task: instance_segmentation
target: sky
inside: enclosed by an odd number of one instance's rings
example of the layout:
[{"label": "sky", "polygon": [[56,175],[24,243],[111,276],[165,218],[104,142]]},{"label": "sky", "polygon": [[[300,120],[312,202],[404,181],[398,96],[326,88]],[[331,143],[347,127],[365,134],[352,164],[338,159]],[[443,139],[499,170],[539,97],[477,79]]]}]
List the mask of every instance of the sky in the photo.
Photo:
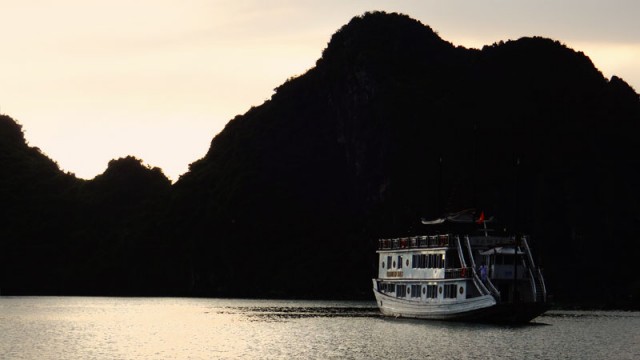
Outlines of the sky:
[{"label": "sky", "polygon": [[0,112],[17,120],[22,126],[29,145],[37,147],[58,163],[61,169],[88,180],[103,172],[110,160],[131,155],[141,159],[149,166],[159,166],[173,182],[188,170],[188,165],[206,154],[212,139],[229,120],[270,98],[274,89],[291,77],[300,75],[312,68],[333,34],[353,17],[374,10],[404,13],[432,28],[444,39],[456,45],[475,48],[525,36],[547,36],[586,54],[605,77],[619,76],[640,92],[640,0],[472,0],[358,1],[328,0],[320,1],[298,0],[125,0],[96,1],[78,0],[0,0]]}]

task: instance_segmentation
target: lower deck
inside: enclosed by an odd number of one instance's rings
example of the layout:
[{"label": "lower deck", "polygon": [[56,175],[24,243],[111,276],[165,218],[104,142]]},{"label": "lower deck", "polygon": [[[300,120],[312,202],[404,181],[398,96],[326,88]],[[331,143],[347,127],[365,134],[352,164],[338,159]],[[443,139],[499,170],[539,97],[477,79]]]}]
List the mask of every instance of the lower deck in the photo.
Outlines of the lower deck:
[{"label": "lower deck", "polygon": [[480,295],[471,282],[471,280],[464,279],[446,280],[419,280],[399,281],[379,280],[374,281],[375,290],[387,296],[410,301],[426,303],[439,302],[449,302],[461,300]]},{"label": "lower deck", "polygon": [[378,291],[374,282],[374,294],[376,298],[377,304],[383,314],[388,316],[426,319],[451,320],[469,318],[482,311],[496,305],[495,299],[490,295],[480,296],[469,298],[442,298],[422,299],[399,297],[386,293]]}]

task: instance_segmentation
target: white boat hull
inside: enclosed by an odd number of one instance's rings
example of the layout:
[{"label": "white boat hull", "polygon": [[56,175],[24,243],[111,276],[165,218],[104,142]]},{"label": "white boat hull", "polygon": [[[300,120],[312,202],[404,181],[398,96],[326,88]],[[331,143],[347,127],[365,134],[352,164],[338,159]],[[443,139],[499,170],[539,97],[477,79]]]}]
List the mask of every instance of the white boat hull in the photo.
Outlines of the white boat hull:
[{"label": "white boat hull", "polygon": [[419,301],[402,299],[387,295],[380,292],[374,287],[374,292],[378,306],[383,315],[390,316],[422,319],[445,320],[457,320],[470,319],[482,317],[482,313],[497,305],[493,296],[487,295],[464,299],[443,301],[423,302]]}]

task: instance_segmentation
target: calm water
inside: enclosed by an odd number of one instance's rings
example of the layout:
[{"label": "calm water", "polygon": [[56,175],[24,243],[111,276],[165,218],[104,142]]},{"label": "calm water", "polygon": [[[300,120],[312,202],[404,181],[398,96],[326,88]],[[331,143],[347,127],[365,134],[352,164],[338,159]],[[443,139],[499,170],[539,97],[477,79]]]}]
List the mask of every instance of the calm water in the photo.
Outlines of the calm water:
[{"label": "calm water", "polygon": [[530,325],[518,327],[405,320],[380,317],[373,302],[342,302],[156,298],[16,297],[0,297],[0,359],[206,359],[229,358],[266,359],[330,359],[415,359],[420,358],[445,359],[640,359],[640,312],[550,312]]}]

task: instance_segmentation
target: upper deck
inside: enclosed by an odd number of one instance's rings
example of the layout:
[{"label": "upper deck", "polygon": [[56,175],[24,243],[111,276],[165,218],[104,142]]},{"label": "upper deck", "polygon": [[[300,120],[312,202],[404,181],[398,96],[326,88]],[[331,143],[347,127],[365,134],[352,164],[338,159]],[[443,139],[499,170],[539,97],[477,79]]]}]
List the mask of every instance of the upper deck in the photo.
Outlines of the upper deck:
[{"label": "upper deck", "polygon": [[[378,239],[378,251],[388,251],[410,249],[439,248],[456,247],[456,236],[462,240],[468,235],[442,234],[435,235],[426,235],[387,239]],[[485,248],[499,246],[511,245],[515,244],[515,236],[504,236],[482,235],[480,236],[468,236],[470,245],[475,248]]]},{"label": "upper deck", "polygon": [[378,250],[392,250],[403,249],[426,248],[444,247],[455,246],[454,244],[452,235],[448,234],[441,234],[437,235],[431,235],[407,237],[388,239],[379,239]]}]

